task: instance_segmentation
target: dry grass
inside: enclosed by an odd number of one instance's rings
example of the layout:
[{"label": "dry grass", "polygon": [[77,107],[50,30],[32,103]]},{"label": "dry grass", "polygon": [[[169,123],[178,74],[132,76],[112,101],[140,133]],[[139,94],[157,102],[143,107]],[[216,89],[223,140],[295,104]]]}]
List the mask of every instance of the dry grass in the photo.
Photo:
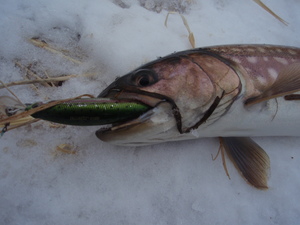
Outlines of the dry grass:
[{"label": "dry grass", "polygon": [[56,147],[56,151],[64,154],[75,154],[77,153],[75,149],[75,147],[70,144],[69,144],[63,143],[65,144],[61,144],[57,146]]},{"label": "dry grass", "polygon": [[170,14],[178,14],[180,15],[184,25],[185,26],[187,30],[189,35],[188,36],[189,41],[193,49],[194,47],[195,49],[195,40],[194,35],[190,28],[186,19],[181,13],[175,12],[168,12],[168,13],[165,20],[165,25],[167,28],[167,21]]},{"label": "dry grass", "polygon": [[[56,77],[50,78],[44,78],[46,79],[41,78],[32,80],[24,80],[12,82],[0,85],[0,89],[7,87],[15,86],[20,85],[35,84],[39,83],[44,85],[53,82],[60,82],[68,80],[71,78],[77,77],[81,75],[67,75],[65,76]],[[55,86],[54,84],[53,86]]]},{"label": "dry grass", "polygon": [[287,22],[280,17],[275,13],[261,1],[259,0],[252,0],[255,2],[265,10],[278,20],[285,25],[288,25],[288,22]]},{"label": "dry grass", "polygon": [[82,62],[69,56],[63,53],[66,51],[56,49],[48,44],[48,43],[43,40],[41,40],[38,38],[32,38],[28,40],[30,41],[29,42],[36,46],[40,48],[42,48],[46,50],[55,54],[57,54],[70,61],[76,64],[81,64]]}]

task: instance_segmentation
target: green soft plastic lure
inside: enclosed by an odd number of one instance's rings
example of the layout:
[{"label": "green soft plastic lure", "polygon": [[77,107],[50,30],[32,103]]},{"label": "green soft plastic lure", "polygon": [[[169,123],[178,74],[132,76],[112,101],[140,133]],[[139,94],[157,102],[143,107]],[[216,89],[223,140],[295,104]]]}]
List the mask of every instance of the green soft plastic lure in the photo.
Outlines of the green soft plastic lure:
[{"label": "green soft plastic lure", "polygon": [[[105,98],[90,98],[86,99],[78,99],[58,104],[54,106],[41,111],[35,113],[31,115],[32,117],[45,120],[62,124],[84,126],[102,125],[109,124],[114,124],[130,120],[135,118],[139,116],[148,110],[149,110],[149,106],[145,105],[141,103],[116,100]],[[37,104],[28,105],[27,110],[34,108],[41,104],[35,103]]]}]

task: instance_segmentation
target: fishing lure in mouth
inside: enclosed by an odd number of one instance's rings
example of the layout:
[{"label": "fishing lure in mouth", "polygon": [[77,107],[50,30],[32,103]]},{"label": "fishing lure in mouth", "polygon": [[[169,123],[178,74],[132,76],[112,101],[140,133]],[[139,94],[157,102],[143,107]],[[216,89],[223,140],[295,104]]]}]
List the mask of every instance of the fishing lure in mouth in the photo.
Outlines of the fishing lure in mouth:
[{"label": "fishing lure in mouth", "polygon": [[[130,120],[138,117],[150,108],[150,107],[144,104],[133,102],[119,101],[108,99],[92,98],[87,99],[78,99],[61,103],[41,111],[35,113],[31,115],[32,117],[49,121],[62,124],[84,126],[90,126],[112,124],[118,123]],[[28,108],[33,108],[37,106],[37,104],[33,105]]]},{"label": "fishing lure in mouth", "polygon": [[0,101],[2,104],[2,114],[6,114],[8,117],[6,122],[2,120],[2,123],[9,124],[11,121],[15,121],[13,117],[20,118],[27,116],[30,116],[36,119],[40,119],[61,124],[83,126],[92,126],[114,124],[125,122],[138,117],[151,108],[143,103],[138,103],[137,101],[115,100],[107,98],[82,98],[63,101],[53,101],[45,104],[41,102],[23,105],[14,99],[7,96],[1,96]]}]

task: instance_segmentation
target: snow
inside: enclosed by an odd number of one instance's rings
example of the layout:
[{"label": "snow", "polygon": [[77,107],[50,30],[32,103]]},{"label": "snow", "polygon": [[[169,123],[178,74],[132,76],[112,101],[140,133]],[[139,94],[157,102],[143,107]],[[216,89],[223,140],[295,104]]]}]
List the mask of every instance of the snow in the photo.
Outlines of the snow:
[{"label": "snow", "polygon": [[[143,147],[119,147],[104,143],[97,139],[94,133],[97,127],[52,127],[44,121],[6,133],[0,140],[0,224],[191,224],[298,224],[300,217],[300,163],[299,138],[284,137],[280,138],[268,138],[260,137],[255,139],[267,152],[271,161],[271,171],[268,191],[261,191],[249,186],[239,175],[231,163],[227,163],[232,180],[228,179],[223,169],[221,159],[211,161],[211,154],[216,155],[219,146],[217,139],[203,139],[169,143]],[[196,46],[229,44],[260,43],[299,46],[300,2],[296,0],[263,1],[275,12],[289,22],[288,27],[282,24],[252,1],[205,0],[185,1],[172,1],[168,2],[145,0],[140,4],[137,0],[69,1],[31,1],[14,0],[1,2],[0,13],[0,79],[5,83],[24,79],[25,71],[15,66],[16,62],[29,66],[40,75],[47,73],[51,76],[92,73],[97,75],[74,78],[55,88],[39,86],[38,92],[29,85],[10,88],[24,102],[33,102],[67,98],[87,93],[97,95],[118,76],[123,75],[144,63],[173,52],[191,48],[187,38],[188,34],[179,15],[170,15],[167,29],[164,24],[168,9],[183,11],[196,40]],[[75,64],[60,56],[34,46],[28,40],[33,37],[39,37],[51,45],[68,51],[83,64]],[[62,153],[56,150],[57,146],[65,143],[72,145],[77,154]],[[10,95],[6,90],[0,89],[0,95]]]}]

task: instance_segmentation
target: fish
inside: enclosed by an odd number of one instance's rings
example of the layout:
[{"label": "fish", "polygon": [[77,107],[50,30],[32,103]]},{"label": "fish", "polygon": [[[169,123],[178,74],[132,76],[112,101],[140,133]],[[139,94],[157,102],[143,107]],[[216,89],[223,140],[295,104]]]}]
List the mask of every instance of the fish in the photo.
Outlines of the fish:
[{"label": "fish", "polygon": [[267,189],[268,172],[270,167],[270,160],[267,154],[251,137],[266,136],[299,136],[300,88],[300,48],[287,46],[265,45],[225,45],[193,49],[174,53],[145,64],[123,76],[118,78],[99,94],[98,98],[124,99],[143,103],[150,108],[136,118],[107,127],[98,129],[95,134],[99,139],[116,145],[127,146],[141,146],[173,141],[180,141],[199,138],[219,138],[221,147],[226,153],[240,173],[248,183],[259,189]]}]

